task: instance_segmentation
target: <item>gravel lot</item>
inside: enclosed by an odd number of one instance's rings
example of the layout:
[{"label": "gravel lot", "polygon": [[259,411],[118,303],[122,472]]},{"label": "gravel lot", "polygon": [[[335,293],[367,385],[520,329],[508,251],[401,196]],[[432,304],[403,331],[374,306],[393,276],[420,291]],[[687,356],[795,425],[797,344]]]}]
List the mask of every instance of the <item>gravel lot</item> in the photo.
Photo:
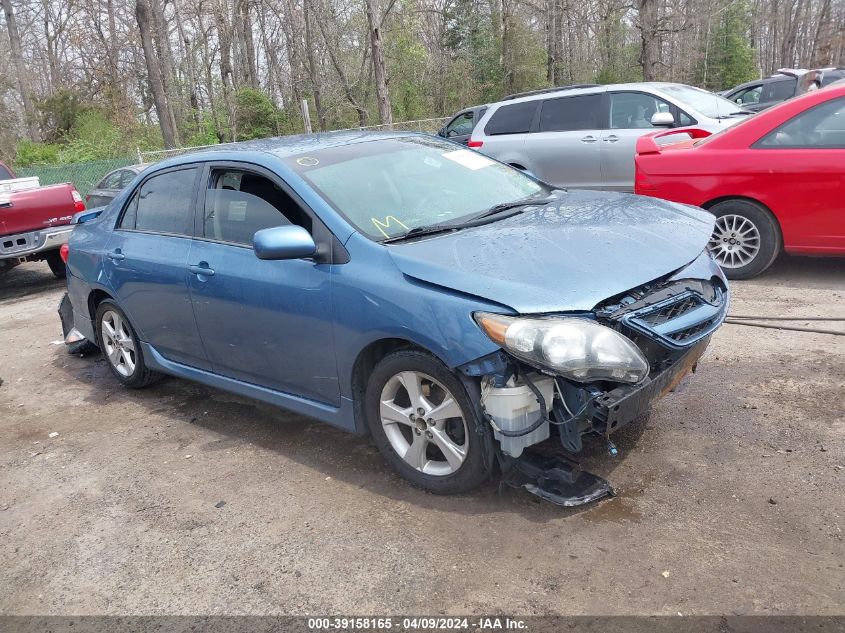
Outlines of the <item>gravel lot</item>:
[{"label": "gravel lot", "polygon": [[[541,502],[525,492],[488,485],[468,496],[443,498],[417,491],[392,474],[368,441],[282,411],[173,378],[142,392],[125,391],[110,375],[102,359],[69,357],[62,346],[56,309],[63,289],[43,264],[27,264],[0,278],[0,571],[0,614],[472,614],[844,614],[845,337],[725,325],[687,388],[661,401],[648,424],[629,431],[619,440],[620,456],[613,460],[596,441],[585,459],[618,488],[620,496],[587,508],[566,510]],[[733,314],[845,317],[845,260],[785,259],[761,279],[734,284]],[[844,323],[814,325],[845,329]]]}]

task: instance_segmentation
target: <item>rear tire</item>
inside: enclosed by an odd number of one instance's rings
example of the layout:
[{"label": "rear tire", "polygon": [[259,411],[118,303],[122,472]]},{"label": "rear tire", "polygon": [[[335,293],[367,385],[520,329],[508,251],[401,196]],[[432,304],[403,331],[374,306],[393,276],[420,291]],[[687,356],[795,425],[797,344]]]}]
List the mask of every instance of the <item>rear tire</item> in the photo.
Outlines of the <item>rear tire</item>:
[{"label": "rear tire", "polygon": [[131,388],[141,388],[149,386],[162,378],[162,374],[148,369],[145,363],[139,340],[134,329],[126,316],[113,300],[105,299],[98,305],[95,318],[96,332],[99,346],[113,375],[125,386]]},{"label": "rear tire", "polygon": [[462,382],[436,358],[422,351],[404,350],[392,353],[379,362],[369,378],[365,394],[364,409],[366,420],[373,439],[386,460],[395,471],[414,485],[436,494],[457,494],[471,490],[490,477],[494,460],[489,428],[478,420],[477,413]]},{"label": "rear tire", "polygon": [[709,208],[709,212],[716,216],[716,224],[708,247],[725,274],[730,279],[740,280],[753,278],[768,269],[774,262],[781,250],[781,233],[777,221],[766,208],[753,201],[740,199],[735,199],[721,202]]},{"label": "rear tire", "polygon": [[59,250],[53,250],[46,254],[45,259],[51,271],[57,279],[62,279],[66,278],[66,266],[64,262],[61,258]]}]

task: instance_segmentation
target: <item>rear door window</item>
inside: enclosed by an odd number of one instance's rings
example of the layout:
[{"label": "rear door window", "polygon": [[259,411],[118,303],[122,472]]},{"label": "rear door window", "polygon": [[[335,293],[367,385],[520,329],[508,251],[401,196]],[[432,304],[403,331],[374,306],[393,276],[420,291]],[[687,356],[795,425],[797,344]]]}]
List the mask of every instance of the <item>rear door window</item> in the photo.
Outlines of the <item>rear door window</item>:
[{"label": "rear door window", "polygon": [[485,127],[485,134],[490,135],[497,135],[526,133],[530,130],[532,121],[540,101],[537,100],[501,106],[497,109],[488,122]]},{"label": "rear door window", "polygon": [[601,122],[602,116],[602,94],[579,95],[547,100],[543,102],[540,118],[539,132],[588,130],[602,128]]},{"label": "rear door window", "polygon": [[10,171],[4,166],[0,164],[0,180],[9,180],[13,179],[13,177]]},{"label": "rear door window", "polygon": [[770,82],[766,84],[764,84],[760,98],[760,103],[776,102],[785,100],[794,96],[797,81],[794,77],[789,79]]},{"label": "rear door window", "polygon": [[192,231],[192,214],[195,184],[199,169],[195,167],[156,175],[146,180],[135,193],[126,208],[120,223],[120,228],[149,232],[182,235],[190,235]]}]

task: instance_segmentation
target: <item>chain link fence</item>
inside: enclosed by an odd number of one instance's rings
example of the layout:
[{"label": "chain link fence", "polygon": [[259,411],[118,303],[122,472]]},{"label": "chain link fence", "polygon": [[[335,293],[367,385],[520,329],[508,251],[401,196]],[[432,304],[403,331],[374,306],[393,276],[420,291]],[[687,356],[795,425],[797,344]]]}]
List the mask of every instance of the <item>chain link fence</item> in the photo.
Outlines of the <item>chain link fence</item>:
[{"label": "chain link fence", "polygon": [[78,191],[84,196],[109,172],[115,169],[137,163],[137,158],[133,157],[111,159],[54,166],[40,166],[16,168],[15,172],[18,177],[26,177],[37,176],[42,186],[69,182],[75,185]]}]

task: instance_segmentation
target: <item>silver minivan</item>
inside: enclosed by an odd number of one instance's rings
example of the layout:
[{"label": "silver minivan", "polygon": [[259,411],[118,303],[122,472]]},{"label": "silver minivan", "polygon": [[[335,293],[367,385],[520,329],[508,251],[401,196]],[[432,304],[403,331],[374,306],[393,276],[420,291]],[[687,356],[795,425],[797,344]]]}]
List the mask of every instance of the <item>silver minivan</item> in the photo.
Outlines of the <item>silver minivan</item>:
[{"label": "silver minivan", "polygon": [[652,82],[569,88],[518,95],[490,105],[474,129],[468,146],[492,157],[526,171],[555,186],[575,188],[593,188],[633,192],[635,143],[638,137],[661,128],[694,127],[714,132],[734,124],[749,114],[735,103],[707,91],[681,84]]}]

